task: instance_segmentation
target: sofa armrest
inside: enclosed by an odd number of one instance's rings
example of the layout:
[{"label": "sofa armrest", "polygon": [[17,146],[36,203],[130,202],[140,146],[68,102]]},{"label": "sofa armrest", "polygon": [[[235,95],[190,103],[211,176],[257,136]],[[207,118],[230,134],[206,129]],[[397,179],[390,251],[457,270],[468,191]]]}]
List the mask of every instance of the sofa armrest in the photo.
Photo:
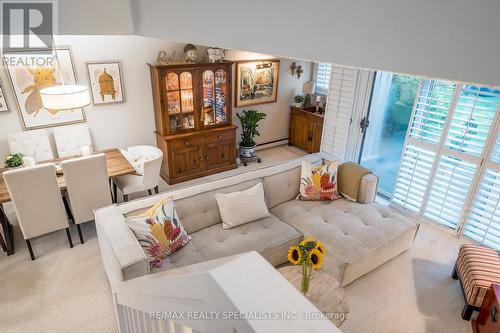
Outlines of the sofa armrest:
[{"label": "sofa armrest", "polygon": [[126,224],[123,216],[119,211],[116,206],[112,205],[95,211],[95,221],[98,238],[103,264],[111,286],[119,282],[125,281],[129,279],[150,274],[150,268],[145,254],[141,246],[131,230]]},{"label": "sofa armrest", "polygon": [[379,177],[371,173],[363,176],[361,179],[358,190],[357,199],[356,201],[359,203],[366,204],[374,202],[376,198],[377,192]]},{"label": "sofa armrest", "polygon": [[337,180],[339,192],[346,198],[352,201],[357,201],[355,202],[366,204],[374,202],[376,197],[378,184],[378,177],[375,175],[368,169],[354,162],[344,162],[338,166],[338,178]]}]

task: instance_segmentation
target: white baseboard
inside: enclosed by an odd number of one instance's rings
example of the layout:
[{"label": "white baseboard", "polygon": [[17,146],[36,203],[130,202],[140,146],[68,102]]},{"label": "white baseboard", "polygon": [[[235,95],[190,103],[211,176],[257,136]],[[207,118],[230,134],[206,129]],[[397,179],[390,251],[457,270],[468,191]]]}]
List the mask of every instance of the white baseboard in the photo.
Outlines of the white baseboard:
[{"label": "white baseboard", "polygon": [[288,144],[288,139],[281,139],[283,140],[279,140],[268,143],[261,144],[256,147],[256,150],[260,150],[269,148],[286,144]]}]

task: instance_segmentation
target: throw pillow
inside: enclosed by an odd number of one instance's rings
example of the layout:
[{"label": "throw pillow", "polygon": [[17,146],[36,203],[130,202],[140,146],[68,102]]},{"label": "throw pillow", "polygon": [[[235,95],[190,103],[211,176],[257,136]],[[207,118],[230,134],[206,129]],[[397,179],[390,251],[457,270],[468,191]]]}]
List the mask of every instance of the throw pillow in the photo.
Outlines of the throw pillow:
[{"label": "throw pillow", "polygon": [[135,169],[135,173],[139,175],[143,175],[144,169],[144,162],[152,159],[156,157],[151,155],[146,155],[140,154],[142,155],[135,154],[126,150],[121,149],[120,151],[133,167]]},{"label": "throw pillow", "polygon": [[134,216],[128,217],[124,220],[131,229],[147,255],[150,262],[153,267],[160,267],[164,259],[169,255],[186,245],[191,238],[185,231],[177,215],[172,197],[161,200],[161,201],[139,216]]},{"label": "throw pillow", "polygon": [[334,200],[340,197],[337,188],[337,170],[339,162],[337,161],[332,161],[324,163],[323,165],[317,166],[312,165],[306,161],[302,161],[301,178],[299,200]]},{"label": "throw pillow", "polygon": [[227,194],[216,193],[215,196],[219,209],[223,224],[223,229],[228,229],[263,218],[270,216],[265,201],[264,191],[262,183],[260,183],[251,188],[243,191],[239,191]]}]

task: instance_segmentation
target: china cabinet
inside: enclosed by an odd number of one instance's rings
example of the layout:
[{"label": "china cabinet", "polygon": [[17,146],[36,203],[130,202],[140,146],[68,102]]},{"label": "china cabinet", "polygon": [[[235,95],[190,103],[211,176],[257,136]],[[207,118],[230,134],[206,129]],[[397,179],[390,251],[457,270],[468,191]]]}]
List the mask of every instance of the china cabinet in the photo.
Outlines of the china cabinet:
[{"label": "china cabinet", "polygon": [[153,95],[157,145],[164,153],[161,175],[167,183],[172,184],[236,168],[236,127],[232,123],[231,95],[232,62],[225,61],[220,63],[200,64],[165,65],[149,65],[150,69]]}]

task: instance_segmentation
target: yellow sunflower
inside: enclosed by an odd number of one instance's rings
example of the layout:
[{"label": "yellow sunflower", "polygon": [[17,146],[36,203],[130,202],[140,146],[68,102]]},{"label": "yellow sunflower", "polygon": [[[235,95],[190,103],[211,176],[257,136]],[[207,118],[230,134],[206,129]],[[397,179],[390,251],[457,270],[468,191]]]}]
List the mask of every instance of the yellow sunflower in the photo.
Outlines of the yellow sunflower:
[{"label": "yellow sunflower", "polygon": [[317,240],[315,238],[311,237],[306,237],[303,241],[302,240],[300,244],[301,246],[305,246],[309,243],[311,243],[316,242],[317,244]]},{"label": "yellow sunflower", "polygon": [[327,254],[327,250],[326,248],[321,242],[317,241],[316,243],[316,247],[315,248],[321,252],[323,256]]},{"label": "yellow sunflower", "polygon": [[288,259],[291,263],[295,265],[299,264],[302,260],[302,254],[298,246],[292,246],[288,251]]},{"label": "yellow sunflower", "polygon": [[314,249],[310,251],[308,260],[311,264],[313,269],[319,269],[322,267],[323,261],[323,255],[318,249]]}]

